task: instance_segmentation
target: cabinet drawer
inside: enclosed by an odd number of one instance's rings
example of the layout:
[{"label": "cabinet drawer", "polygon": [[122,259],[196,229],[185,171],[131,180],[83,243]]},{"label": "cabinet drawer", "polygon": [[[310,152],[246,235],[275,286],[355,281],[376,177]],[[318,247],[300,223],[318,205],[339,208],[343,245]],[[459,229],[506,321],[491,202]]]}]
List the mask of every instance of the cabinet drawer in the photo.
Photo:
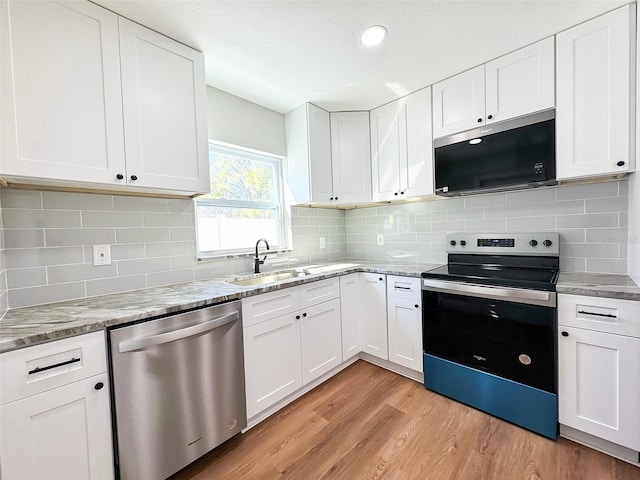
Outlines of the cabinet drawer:
[{"label": "cabinet drawer", "polygon": [[578,327],[591,330],[635,337],[640,338],[640,302],[629,300],[562,294],[558,294],[558,325]]},{"label": "cabinet drawer", "polygon": [[411,299],[418,301],[421,299],[421,282],[420,278],[387,275],[387,295],[390,297]]},{"label": "cabinet drawer", "polygon": [[275,291],[248,298],[242,299],[242,309],[243,327],[251,326],[295,311],[299,309],[298,288],[286,288],[284,289]]},{"label": "cabinet drawer", "polygon": [[2,405],[68,384],[95,375],[106,372],[106,356],[104,332],[100,331],[5,353],[0,357],[0,405]]},{"label": "cabinet drawer", "polygon": [[328,279],[314,282],[300,286],[299,289],[300,295],[299,300],[301,309],[340,297],[340,286],[339,277],[335,277]]}]

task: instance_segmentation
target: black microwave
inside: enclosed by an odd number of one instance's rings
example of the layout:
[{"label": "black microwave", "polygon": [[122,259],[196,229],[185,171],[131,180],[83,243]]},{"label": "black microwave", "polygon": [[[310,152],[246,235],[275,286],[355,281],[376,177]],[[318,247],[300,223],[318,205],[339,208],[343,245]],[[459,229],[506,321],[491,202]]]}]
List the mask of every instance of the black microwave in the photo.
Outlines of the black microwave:
[{"label": "black microwave", "polygon": [[434,140],[435,193],[439,195],[450,196],[508,190],[556,184],[555,157],[555,110],[549,110],[539,113],[481,127]]}]

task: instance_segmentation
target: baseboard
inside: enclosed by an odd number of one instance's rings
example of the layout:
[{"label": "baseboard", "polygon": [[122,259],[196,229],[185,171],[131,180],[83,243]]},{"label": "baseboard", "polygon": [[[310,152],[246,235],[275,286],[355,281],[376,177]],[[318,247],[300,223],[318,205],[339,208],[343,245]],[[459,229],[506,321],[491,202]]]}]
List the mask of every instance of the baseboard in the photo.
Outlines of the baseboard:
[{"label": "baseboard", "polygon": [[640,467],[640,452],[628,448],[575,429],[565,425],[560,424],[560,436],[594,449],[601,452],[634,465]]},{"label": "baseboard", "polygon": [[380,367],[406,377],[422,384],[424,383],[424,378],[423,373],[408,368],[391,362],[374,356],[364,352],[360,352],[359,358]]}]

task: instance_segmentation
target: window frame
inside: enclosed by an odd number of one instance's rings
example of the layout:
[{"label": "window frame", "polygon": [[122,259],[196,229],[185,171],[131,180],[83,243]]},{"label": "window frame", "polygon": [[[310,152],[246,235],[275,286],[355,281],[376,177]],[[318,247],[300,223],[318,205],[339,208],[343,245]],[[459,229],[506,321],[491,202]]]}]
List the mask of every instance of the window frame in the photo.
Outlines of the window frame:
[{"label": "window frame", "polygon": [[256,255],[254,247],[247,247],[235,249],[201,250],[199,238],[198,205],[227,208],[238,208],[276,210],[277,222],[277,229],[281,240],[278,245],[270,245],[269,253],[273,253],[290,251],[291,239],[290,216],[290,208],[285,202],[285,192],[286,180],[285,176],[286,166],[286,158],[281,156],[226,143],[208,140],[209,155],[211,155],[211,149],[229,150],[234,155],[240,154],[245,158],[275,164],[277,172],[276,179],[278,201],[251,201],[207,198],[203,196],[194,198],[194,208],[196,239],[196,255],[198,260],[252,256]]}]

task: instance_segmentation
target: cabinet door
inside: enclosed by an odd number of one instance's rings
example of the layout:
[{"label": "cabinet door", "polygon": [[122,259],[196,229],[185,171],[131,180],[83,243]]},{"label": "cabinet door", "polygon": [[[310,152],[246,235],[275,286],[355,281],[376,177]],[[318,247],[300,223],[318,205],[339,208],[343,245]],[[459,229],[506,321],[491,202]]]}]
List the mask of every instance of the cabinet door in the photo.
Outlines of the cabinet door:
[{"label": "cabinet door", "polygon": [[433,161],[432,110],[431,105],[431,87],[427,87],[406,97],[400,99],[399,129],[400,133],[400,194],[402,198],[416,197],[434,194]]},{"label": "cabinet door", "polygon": [[330,117],[329,112],[311,104],[307,104],[308,124],[308,151],[310,167],[311,201],[317,203],[328,203],[333,196],[332,181],[331,152]]},{"label": "cabinet door", "polygon": [[484,66],[482,65],[433,85],[433,131],[436,138],[477,127],[485,123],[485,95]]},{"label": "cabinet door", "polygon": [[331,122],[331,137],[333,188],[334,198],[337,204],[351,204],[367,202],[371,202],[371,170],[369,112],[339,112],[330,114]]},{"label": "cabinet door", "polygon": [[[79,479],[113,480],[113,467],[111,433],[110,406],[107,374],[105,373],[4,405],[0,409],[0,445],[2,460],[0,465],[2,479],[36,480],[44,479],[57,480]],[[98,383],[104,384],[100,390],[95,389]]]},{"label": "cabinet door", "polygon": [[361,346],[358,317],[361,303],[359,296],[360,274],[356,273],[340,277],[340,297],[341,319],[342,343],[342,348],[343,362],[356,355],[362,350]]},{"label": "cabinet door", "polygon": [[371,147],[372,181],[372,193],[373,201],[388,201],[400,198],[400,180],[401,168],[400,139],[399,100],[370,111]]},{"label": "cabinet door", "polygon": [[119,18],[121,47],[122,81],[125,139],[127,162],[127,183],[134,186],[192,192],[208,192],[210,188],[206,112],[206,98],[204,78],[204,58],[202,54],[157,33],[123,18]]},{"label": "cabinet door", "polygon": [[388,331],[389,353],[389,361],[401,365],[419,372],[423,372],[422,331],[422,322],[420,305],[416,300],[390,297],[388,299]]},{"label": "cabinet door", "polygon": [[281,400],[302,387],[300,322],[297,314],[289,314],[248,327],[243,329],[244,341],[245,375],[247,402],[247,417],[251,418],[265,409]]},{"label": "cabinet door", "polygon": [[640,412],[637,407],[640,403],[640,339],[618,335],[606,334],[589,330],[559,326],[559,422],[563,424],[635,450],[640,450]]},{"label": "cabinet door", "polygon": [[0,84],[0,113],[2,132],[0,173],[4,175],[101,183],[117,183],[116,174],[125,174],[125,167],[117,15],[89,2],[51,1],[9,1],[0,3]]},{"label": "cabinet door", "polygon": [[388,359],[387,322],[386,295],[386,282],[385,275],[370,273],[361,273],[361,287],[359,299],[360,303],[360,314],[359,319],[362,342],[362,351],[386,360]]},{"label": "cabinet door", "polygon": [[555,107],[554,42],[554,38],[550,37],[541,41],[489,62],[485,66],[486,96],[486,124],[492,123]]},{"label": "cabinet door", "polygon": [[340,299],[335,299],[324,303],[307,308],[301,311],[301,347],[303,384],[306,384],[326,373],[342,363],[341,338],[341,328]]},{"label": "cabinet door", "polygon": [[565,31],[557,35],[557,100],[556,123],[557,159],[557,179],[567,179],[621,173],[634,170],[634,159],[631,155],[632,76],[633,14],[634,4],[630,4]]}]

